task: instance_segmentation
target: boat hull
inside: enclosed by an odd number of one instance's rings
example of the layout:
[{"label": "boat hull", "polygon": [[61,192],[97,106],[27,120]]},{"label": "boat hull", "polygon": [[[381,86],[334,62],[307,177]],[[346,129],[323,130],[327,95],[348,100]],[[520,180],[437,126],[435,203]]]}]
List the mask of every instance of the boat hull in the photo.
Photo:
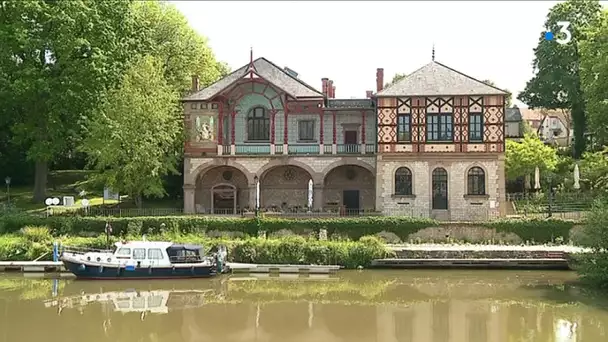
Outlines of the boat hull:
[{"label": "boat hull", "polygon": [[217,274],[215,265],[201,264],[176,265],[173,267],[133,267],[100,265],[63,259],[62,261],[67,270],[74,274],[79,279],[103,280],[134,279],[169,279],[192,278],[205,278],[214,276]]}]

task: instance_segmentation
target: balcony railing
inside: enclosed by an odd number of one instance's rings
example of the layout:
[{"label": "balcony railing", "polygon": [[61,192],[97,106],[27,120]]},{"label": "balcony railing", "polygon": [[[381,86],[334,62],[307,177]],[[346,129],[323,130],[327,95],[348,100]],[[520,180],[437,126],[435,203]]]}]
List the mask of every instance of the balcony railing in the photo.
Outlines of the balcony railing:
[{"label": "balcony railing", "polygon": [[360,144],[341,144],[337,145],[337,153],[340,154],[360,154],[360,150],[361,146]]},{"label": "balcony railing", "polygon": [[[315,155],[324,154],[328,155],[335,154],[374,154],[378,151],[376,144],[339,144],[335,145],[331,144],[324,144],[323,146],[316,144],[289,144],[287,147],[287,155]],[[233,145],[223,145],[221,148],[221,154],[226,156],[233,155],[283,155],[285,148],[283,144],[275,144],[273,149],[271,144],[265,143],[242,143]],[[234,154],[233,150],[234,145]]]}]

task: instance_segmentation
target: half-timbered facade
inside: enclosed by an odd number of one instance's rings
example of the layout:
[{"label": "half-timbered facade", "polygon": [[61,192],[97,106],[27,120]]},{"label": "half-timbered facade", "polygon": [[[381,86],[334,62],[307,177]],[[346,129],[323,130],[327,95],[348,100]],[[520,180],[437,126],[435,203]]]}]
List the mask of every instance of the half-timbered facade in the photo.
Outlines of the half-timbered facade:
[{"label": "half-timbered facade", "polygon": [[[184,186],[184,202],[186,212],[231,214],[254,209],[259,199],[259,207],[270,212],[366,210],[447,219],[472,218],[497,214],[504,195],[504,92],[433,61],[390,87],[383,89],[383,69],[377,69],[377,94],[370,91],[361,99],[335,99],[335,86],[330,79],[322,78],[320,91],[302,81],[292,69],[279,67],[265,58],[252,59],[249,63],[204,89],[198,89],[198,81],[193,77],[193,92],[183,100],[185,126],[190,134],[185,147]],[[312,193],[312,208],[308,208]]]},{"label": "half-timbered facade", "polygon": [[376,166],[376,209],[452,220],[475,219],[499,214],[504,201],[504,120],[506,92],[465,75],[440,63],[433,61],[387,88],[382,90],[382,69],[378,69],[377,100],[378,132],[378,152]]},{"label": "half-timbered facade", "polygon": [[197,78],[193,78],[193,93],[183,99],[185,127],[190,134],[185,146],[184,179],[184,204],[186,212],[231,214],[255,209],[259,183],[259,207],[271,211],[308,211],[310,184],[311,180],[313,189],[312,210],[337,211],[344,207],[354,210],[373,210],[375,206],[375,176],[376,122],[375,107],[371,98],[356,100],[335,100],[335,86],[330,79],[322,79],[322,91],[317,90],[299,79],[295,72],[287,68],[281,68],[265,58],[252,59],[248,64],[208,87],[199,91]]}]

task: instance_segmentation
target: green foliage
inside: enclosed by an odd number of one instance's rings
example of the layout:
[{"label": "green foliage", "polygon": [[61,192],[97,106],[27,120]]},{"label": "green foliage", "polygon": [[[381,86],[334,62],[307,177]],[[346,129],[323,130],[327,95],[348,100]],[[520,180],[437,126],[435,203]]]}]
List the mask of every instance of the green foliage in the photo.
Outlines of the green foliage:
[{"label": "green foliage", "polygon": [[587,110],[586,114],[589,121],[589,131],[594,133],[594,139],[596,139],[602,144],[606,144],[608,140],[608,101],[606,101],[606,95],[608,91],[608,56],[608,10],[604,10],[600,18],[595,25],[591,26],[587,33],[587,39],[580,44],[581,61],[580,62],[582,86]]},{"label": "green foliage", "polygon": [[407,75],[405,74],[400,73],[396,73],[393,77],[392,80],[384,85],[384,88],[387,88],[400,81],[403,79],[405,79]]},{"label": "green foliage", "polygon": [[547,16],[545,26],[548,31],[559,32],[558,21],[570,21],[569,29],[572,34],[572,39],[570,43],[563,45],[544,39],[544,31],[539,33],[538,46],[534,49],[535,57],[533,64],[535,74],[518,98],[532,108],[560,109],[570,109],[573,121],[574,139],[574,156],[578,157],[584,152],[586,141],[584,137],[586,129],[585,102],[583,96],[579,66],[581,59],[579,47],[587,38],[586,32],[596,21],[602,7],[597,0],[569,0],[552,7]]},{"label": "green foliage", "polygon": [[586,152],[583,157],[580,163],[581,183],[585,184],[585,187],[592,190],[607,191],[608,189],[608,159],[605,153],[608,153],[608,148],[603,151],[595,152]]},{"label": "green foliage", "polygon": [[505,165],[507,178],[513,180],[526,175],[534,175],[537,166],[541,173],[548,171],[554,171],[558,160],[556,150],[553,148],[544,144],[539,138],[533,135],[525,135],[523,139],[519,142],[507,140],[506,145],[506,161]]},{"label": "green foliage", "polygon": [[608,229],[605,224],[608,220],[608,203],[604,200],[598,200],[590,213],[587,217],[586,223],[583,229],[583,234],[588,237],[585,241],[588,247],[592,249],[592,253],[579,257],[577,270],[581,276],[581,279],[595,286],[608,289]]},{"label": "green foliage", "polygon": [[173,149],[180,136],[180,124],[177,112],[178,107],[177,103],[178,97],[163,76],[163,68],[158,60],[149,56],[136,59],[126,73],[119,87],[111,91],[98,109],[96,115],[89,123],[88,134],[81,148],[89,156],[91,165],[100,172],[94,176],[121,193],[128,194],[140,205],[142,195],[162,197],[164,193],[162,177],[169,173],[176,173],[177,154]]},{"label": "green foliage", "polygon": [[[341,265],[347,268],[355,268],[359,266],[370,266],[372,260],[391,256],[382,243],[373,237],[367,237],[358,241],[326,241],[308,240],[298,236],[294,236],[278,239],[268,239],[252,238],[241,240],[212,239],[204,236],[190,234],[184,235],[168,233],[148,236],[149,240],[170,241],[177,243],[191,243],[203,245],[207,252],[222,244],[227,247],[229,261],[249,263],[284,264],[324,264]],[[26,235],[5,235],[0,237],[0,260],[31,260],[38,257],[51,250],[53,242],[51,238],[38,241]],[[71,247],[106,248],[105,234],[89,238],[64,236],[57,239],[62,245]],[[126,238],[130,240],[139,239],[135,234]],[[113,236],[113,242],[118,240]]]},{"label": "green foliage", "polygon": [[[152,235],[161,233],[183,235],[204,235],[210,232],[238,232],[251,237],[257,236],[259,231],[264,231],[268,234],[286,230],[298,235],[309,235],[318,233],[320,229],[326,229],[330,238],[346,240],[358,240],[364,236],[375,235],[381,232],[390,232],[398,236],[403,241],[409,241],[411,235],[429,227],[445,227],[449,229],[451,224],[428,219],[421,219],[405,217],[320,218],[314,219],[253,218],[209,217],[200,216],[156,217],[65,217],[55,216],[47,218],[27,215],[6,215],[0,218],[0,233],[15,233],[27,226],[48,226],[53,236],[70,235],[95,236],[104,232],[106,221],[111,223],[114,236],[139,235],[145,234]],[[468,224],[479,229],[495,228],[498,232],[512,232],[520,236],[523,241],[533,241],[537,243],[549,243],[559,236],[569,241],[569,231],[576,223],[572,221],[558,220],[524,219],[513,220],[508,219],[490,222]]]}]

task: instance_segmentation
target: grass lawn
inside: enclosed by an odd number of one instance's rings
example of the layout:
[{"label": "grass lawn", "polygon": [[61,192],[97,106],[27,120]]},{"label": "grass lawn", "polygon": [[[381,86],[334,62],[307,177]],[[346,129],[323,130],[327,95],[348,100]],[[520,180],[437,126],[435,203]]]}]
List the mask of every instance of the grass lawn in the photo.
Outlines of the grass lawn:
[{"label": "grass lawn", "polygon": [[[50,172],[48,179],[47,190],[47,197],[57,197],[61,199],[64,196],[73,196],[75,200],[75,206],[70,208],[64,207],[56,207],[53,211],[64,210],[70,210],[77,209],[82,207],[82,199],[87,198],[91,207],[114,207],[119,201],[111,200],[103,201],[103,186],[93,183],[89,178],[93,171],[83,170],[60,170]],[[10,187],[10,201],[16,208],[30,212],[43,212],[47,206],[43,203],[37,203],[33,202],[33,185],[25,187]],[[182,201],[171,199],[157,199],[155,200],[144,200],[144,208],[178,208],[182,206]],[[122,196],[121,208],[133,208],[136,206],[127,198]],[[0,194],[0,203],[7,203],[7,194],[5,188]],[[86,195],[82,198],[79,194],[84,190]]]}]

